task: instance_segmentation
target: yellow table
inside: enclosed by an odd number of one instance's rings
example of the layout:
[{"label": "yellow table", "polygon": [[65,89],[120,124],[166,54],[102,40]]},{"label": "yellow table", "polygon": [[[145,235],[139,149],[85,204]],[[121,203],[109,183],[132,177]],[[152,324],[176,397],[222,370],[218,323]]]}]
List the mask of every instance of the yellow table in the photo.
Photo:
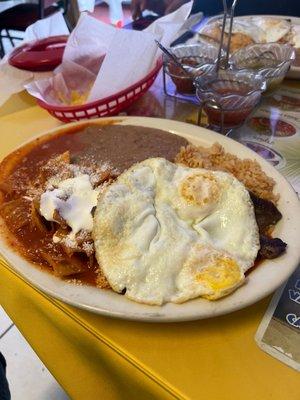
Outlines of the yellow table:
[{"label": "yellow table", "polygon": [[14,95],[9,98],[0,108],[0,117],[13,113],[20,110],[29,108],[30,107],[35,106],[36,102],[36,100],[26,92],[24,91],[22,92]]},{"label": "yellow table", "polygon": [[[33,287],[3,262],[0,262],[0,299],[1,304],[39,356],[72,399],[135,400],[159,399],[260,400],[284,400],[288,396],[289,400],[300,400],[299,374],[295,371],[260,350],[255,343],[254,336],[270,298],[265,299],[252,306],[229,315],[208,320],[187,323],[149,324],[110,319],[79,310],[51,298]],[[36,134],[59,125],[59,123],[38,107],[32,107],[0,118],[1,128],[0,159],[18,144]]]}]

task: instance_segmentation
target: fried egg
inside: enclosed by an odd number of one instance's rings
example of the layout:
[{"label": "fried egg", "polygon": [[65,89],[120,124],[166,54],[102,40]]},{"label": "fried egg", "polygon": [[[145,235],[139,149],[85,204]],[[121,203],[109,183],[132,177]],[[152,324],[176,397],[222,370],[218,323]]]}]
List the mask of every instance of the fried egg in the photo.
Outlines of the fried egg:
[{"label": "fried egg", "polygon": [[[264,43],[266,40],[266,36],[265,32],[262,27],[259,26],[252,22],[251,20],[247,19],[237,19],[239,20],[234,20],[232,28],[232,33],[235,34],[241,34],[245,35],[249,37],[256,43]],[[228,33],[230,28],[230,25],[229,20],[226,24],[225,28],[225,32]]]},{"label": "fried egg", "polygon": [[293,27],[293,36],[292,43],[296,49],[300,49],[300,25],[296,25],[294,26]]},{"label": "fried egg", "polygon": [[262,30],[265,34],[265,42],[269,43],[276,42],[282,39],[290,32],[291,28],[291,22],[287,20],[281,18],[267,17],[260,16],[256,16],[251,19],[257,28]]},{"label": "fried egg", "polygon": [[246,272],[254,263],[259,247],[259,236],[252,203],[247,190],[237,179],[228,173],[180,166],[161,158],[152,158],[135,165],[125,172],[100,195],[95,213],[93,235],[97,260],[113,290],[120,293],[125,291],[125,296],[135,301],[152,305],[160,305],[167,302],[181,303],[193,298],[200,296],[210,300],[214,300],[229,294],[244,282]]}]

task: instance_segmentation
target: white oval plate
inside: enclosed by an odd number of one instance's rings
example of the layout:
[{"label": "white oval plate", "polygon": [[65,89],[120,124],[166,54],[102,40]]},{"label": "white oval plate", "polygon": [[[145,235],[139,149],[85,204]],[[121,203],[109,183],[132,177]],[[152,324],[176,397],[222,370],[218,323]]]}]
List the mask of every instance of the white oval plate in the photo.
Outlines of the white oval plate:
[{"label": "white oval plate", "polygon": [[[268,176],[273,177],[276,182],[276,191],[282,194],[278,206],[283,215],[282,220],[277,224],[275,234],[288,243],[287,252],[277,259],[265,261],[249,274],[245,284],[230,295],[218,301],[210,301],[200,298],[181,304],[173,304],[169,303],[162,306],[149,306],[133,302],[121,295],[109,290],[103,290],[88,286],[80,286],[67,283],[35,267],[17,254],[0,237],[0,251],[10,264],[14,270],[21,274],[35,286],[50,295],[71,305],[103,315],[126,319],[157,322],[182,321],[201,319],[228,313],[251,305],[271,293],[283,283],[297,267],[300,257],[299,237],[300,233],[300,205],[296,194],[285,178],[263,159],[248,148],[233,140],[203,128],[180,122],[162,119],[134,117],[115,118],[125,125],[137,125],[162,129],[174,134],[178,134],[184,137],[194,144],[209,146],[217,141],[224,146],[225,150],[244,158],[256,159]],[[86,124],[86,121],[69,124],[68,126]],[[54,134],[65,127],[46,132]],[[90,123],[98,122],[95,120]]]},{"label": "white oval plate", "polygon": [[[291,16],[273,15],[248,15],[244,16],[239,16],[235,17],[235,21],[237,19],[244,19],[248,17],[250,18],[257,17],[269,17],[277,19],[289,19],[293,25],[300,25],[300,18],[298,17]],[[292,79],[296,79],[296,80],[300,79],[300,66],[291,65],[290,69],[287,74],[286,77]],[[211,22],[222,17],[222,16],[218,15],[212,17],[207,20],[205,24],[206,25]],[[204,25],[201,25],[201,27],[204,26]]]}]

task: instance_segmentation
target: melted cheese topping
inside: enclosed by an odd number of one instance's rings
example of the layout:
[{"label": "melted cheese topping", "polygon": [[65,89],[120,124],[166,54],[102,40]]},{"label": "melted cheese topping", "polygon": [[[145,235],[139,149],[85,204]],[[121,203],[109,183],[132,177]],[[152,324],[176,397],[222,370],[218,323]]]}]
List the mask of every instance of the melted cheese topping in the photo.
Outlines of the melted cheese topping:
[{"label": "melted cheese topping", "polygon": [[40,202],[40,213],[47,221],[55,221],[54,214],[56,210],[72,230],[69,236],[74,237],[80,230],[92,231],[93,223],[92,210],[97,204],[97,200],[99,191],[93,188],[88,174],[82,174],[81,175],[61,181],[56,189],[46,191],[42,194]]}]

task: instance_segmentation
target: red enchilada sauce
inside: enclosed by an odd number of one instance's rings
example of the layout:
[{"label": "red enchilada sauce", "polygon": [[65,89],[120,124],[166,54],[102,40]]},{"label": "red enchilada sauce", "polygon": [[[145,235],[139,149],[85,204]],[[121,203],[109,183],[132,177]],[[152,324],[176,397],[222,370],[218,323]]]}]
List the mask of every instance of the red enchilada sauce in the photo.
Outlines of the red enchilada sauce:
[{"label": "red enchilada sauce", "polygon": [[6,226],[7,238],[12,246],[28,260],[52,272],[51,261],[59,260],[61,267],[55,270],[55,274],[67,279],[75,278],[81,282],[95,285],[97,276],[99,285],[98,266],[94,256],[90,257],[82,253],[75,253],[68,257],[59,243],[55,244],[53,240],[53,230],[50,223],[42,218],[37,224],[33,224],[32,217],[32,200],[28,194],[35,190],[34,185],[38,185],[37,178],[49,160],[66,152],[70,153],[71,163],[77,165],[95,164],[100,166],[107,165],[115,169],[120,173],[135,163],[151,157],[164,157],[172,162],[182,146],[189,144],[184,138],[156,129],[134,126],[110,125],[90,125],[84,128],[80,127],[53,135],[44,136],[35,140],[9,155],[1,164],[0,183],[0,214]]},{"label": "red enchilada sauce", "polygon": [[[49,161],[68,152],[70,153],[71,165],[80,166],[89,163],[101,166],[106,165],[116,168],[119,174],[135,163],[151,157],[163,157],[172,162],[182,146],[189,145],[184,138],[160,130],[141,127],[112,125],[94,125],[66,130],[54,135],[45,136],[37,139],[17,150],[4,159],[0,166],[0,214],[4,231],[11,246],[28,260],[62,278],[77,282],[105,287],[109,287],[107,281],[101,274],[94,255],[80,252],[67,253],[61,244],[53,242],[53,234],[57,231],[58,225],[53,230],[53,223],[47,221],[40,216],[31,212],[34,202],[33,198],[35,191],[41,189],[39,180],[42,171],[53,176],[53,171],[49,170]],[[252,269],[261,261],[259,258]],[[109,176],[113,179],[117,174]]]}]

